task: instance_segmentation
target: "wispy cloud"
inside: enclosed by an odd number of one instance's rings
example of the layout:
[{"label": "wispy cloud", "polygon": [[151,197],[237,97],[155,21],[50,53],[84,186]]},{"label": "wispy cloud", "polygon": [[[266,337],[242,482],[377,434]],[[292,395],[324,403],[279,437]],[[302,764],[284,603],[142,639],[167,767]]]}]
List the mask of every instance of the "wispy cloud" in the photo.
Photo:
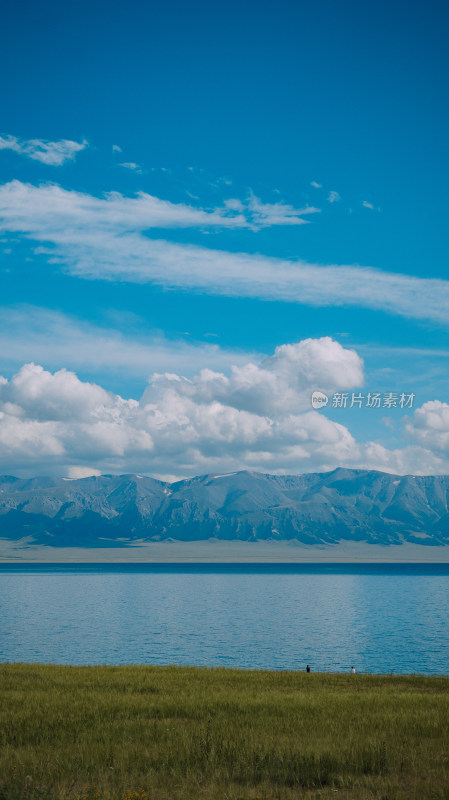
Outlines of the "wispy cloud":
[{"label": "wispy cloud", "polygon": [[374,208],[373,204],[365,200],[362,203],[363,207],[367,208],[368,209],[374,210]]},{"label": "wispy cloud", "polygon": [[112,152],[115,153],[120,153],[122,152],[122,148],[118,145],[114,144],[112,146]]},{"label": "wispy cloud", "polygon": [[245,202],[230,200],[222,207],[206,209],[197,206],[163,200],[140,191],[133,197],[126,197],[117,192],[112,192],[101,198],[73,191],[68,191],[54,184],[44,184],[39,186],[13,181],[0,187],[0,229],[4,220],[4,229],[24,231],[30,223],[37,230],[52,230],[64,227],[78,227],[77,219],[91,220],[88,227],[95,231],[98,227],[119,233],[141,230],[158,227],[171,228],[248,228],[256,230],[270,225],[303,224],[302,216],[317,213],[318,209],[311,207],[297,209],[285,204],[265,204],[252,194]]},{"label": "wispy cloud", "polygon": [[[214,343],[194,341],[181,338],[169,339],[157,331],[127,333],[114,327],[95,325],[66,314],[35,306],[25,305],[0,308],[2,323],[0,330],[0,372],[9,373],[26,362],[37,362],[49,369],[59,369],[65,367],[74,370],[81,370],[86,374],[111,373],[115,375],[119,372],[125,380],[131,377],[146,378],[154,372],[183,372],[187,377],[204,368],[227,369],[233,364],[242,364],[254,357],[254,353],[222,348]],[[142,326],[136,323],[138,329]]]},{"label": "wispy cloud", "polygon": [[311,181],[310,184],[313,187],[317,189],[319,189],[323,188],[321,184],[315,181]]},{"label": "wispy cloud", "polygon": [[77,153],[87,148],[88,144],[85,140],[82,143],[69,140],[60,140],[55,142],[46,140],[35,139],[29,140],[21,140],[13,136],[8,136],[0,137],[0,150],[11,150],[18,154],[51,166],[60,166],[66,162],[74,159]]},{"label": "wispy cloud", "polygon": [[141,166],[134,162],[124,162],[117,165],[132,171],[140,175],[145,173]]},{"label": "wispy cloud", "polygon": [[[245,210],[245,206],[241,200],[237,198],[231,198],[224,201],[224,207],[231,211],[235,211],[242,212]],[[194,200],[199,198],[194,196],[189,193]]]},{"label": "wispy cloud", "polygon": [[329,192],[328,198],[328,202],[332,204],[341,200],[340,196],[338,192],[334,190],[333,190]]},{"label": "wispy cloud", "polygon": [[151,227],[182,228],[249,228],[264,227],[271,213],[273,225],[278,212],[259,212],[263,218],[259,223],[241,213],[224,208],[207,211],[191,206],[170,203],[142,193],[131,199],[115,193],[101,198],[66,190],[54,185],[35,187],[15,181],[0,187],[0,229],[21,234],[45,246],[41,251],[62,269],[80,277],[154,284],[224,295],[303,303],[315,306],[348,305],[381,310],[421,320],[429,319],[447,326],[449,318],[449,281],[428,279],[386,272],[374,268],[345,265],[320,265],[299,261],[290,261],[258,255],[220,251],[194,245],[177,244],[163,239],[151,239],[146,233]]},{"label": "wispy cloud", "polygon": [[247,208],[250,213],[252,222],[258,227],[262,227],[274,225],[302,225],[308,221],[303,219],[304,216],[319,213],[320,209],[310,206],[299,209],[287,204],[279,202],[274,204],[264,203],[252,193],[247,201]]},{"label": "wispy cloud", "polygon": [[190,177],[194,179],[198,183],[215,190],[221,190],[225,187],[231,186],[233,182],[229,177],[223,176],[219,176],[212,174],[209,170],[199,167],[189,166],[185,169],[190,173]]}]

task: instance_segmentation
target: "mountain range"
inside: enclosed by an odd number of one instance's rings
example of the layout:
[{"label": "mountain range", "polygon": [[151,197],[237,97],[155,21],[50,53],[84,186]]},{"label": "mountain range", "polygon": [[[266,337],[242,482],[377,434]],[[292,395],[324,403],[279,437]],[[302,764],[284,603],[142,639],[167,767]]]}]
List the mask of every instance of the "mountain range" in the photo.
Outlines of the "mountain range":
[{"label": "mountain range", "polygon": [[449,476],[397,476],[381,472],[340,468],[326,473],[294,475],[273,475],[244,471],[222,475],[207,475],[170,483],[139,475],[107,475],[76,479],[45,477],[24,479],[8,476],[0,477],[0,539],[18,540],[27,537],[30,542],[58,547],[126,547],[138,541],[154,542],[171,540],[188,541],[208,540],[273,541],[295,540],[302,544],[319,546],[344,541],[358,541],[381,545],[398,545],[406,542],[430,546],[449,544]]}]

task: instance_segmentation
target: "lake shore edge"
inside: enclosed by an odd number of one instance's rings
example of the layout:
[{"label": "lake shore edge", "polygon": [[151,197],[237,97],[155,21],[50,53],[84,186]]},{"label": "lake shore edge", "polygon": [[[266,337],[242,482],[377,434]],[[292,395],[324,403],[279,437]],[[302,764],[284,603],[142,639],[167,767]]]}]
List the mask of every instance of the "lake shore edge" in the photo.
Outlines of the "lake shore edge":
[{"label": "lake shore edge", "polygon": [[94,548],[42,546],[35,546],[28,540],[17,541],[0,539],[0,563],[34,564],[45,563],[117,563],[179,563],[249,563],[355,563],[449,563],[449,546],[437,546],[408,544],[384,546],[359,542],[344,542],[320,547],[304,545],[296,540],[285,542],[202,541],[183,542],[179,541],[151,542],[138,541],[127,546]]}]

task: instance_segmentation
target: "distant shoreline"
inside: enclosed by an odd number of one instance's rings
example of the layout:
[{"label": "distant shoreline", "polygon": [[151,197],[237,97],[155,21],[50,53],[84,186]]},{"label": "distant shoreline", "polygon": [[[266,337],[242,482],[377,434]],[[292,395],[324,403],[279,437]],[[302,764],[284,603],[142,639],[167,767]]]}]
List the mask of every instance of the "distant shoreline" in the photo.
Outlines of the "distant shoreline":
[{"label": "distant shoreline", "polygon": [[290,542],[195,541],[191,542],[176,541],[152,543],[138,542],[129,547],[91,548],[35,546],[28,541],[0,540],[0,563],[42,564],[47,563],[124,563],[179,563],[249,563],[355,563],[449,563],[449,546],[430,546],[410,544],[383,546],[357,542],[346,542],[320,547],[306,546],[296,541]]}]

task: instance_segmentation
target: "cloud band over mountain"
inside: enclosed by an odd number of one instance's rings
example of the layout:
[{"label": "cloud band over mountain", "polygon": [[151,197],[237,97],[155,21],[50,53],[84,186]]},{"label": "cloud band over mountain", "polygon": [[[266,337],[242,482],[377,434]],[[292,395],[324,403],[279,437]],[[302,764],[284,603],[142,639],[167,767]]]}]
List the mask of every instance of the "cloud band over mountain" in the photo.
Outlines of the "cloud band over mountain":
[{"label": "cloud band over mountain", "polygon": [[22,474],[66,474],[138,472],[158,476],[179,477],[245,468],[259,471],[288,473],[330,470],[337,466],[372,468],[397,473],[435,474],[447,471],[449,466],[449,407],[444,403],[427,403],[406,418],[404,448],[390,450],[374,442],[357,441],[346,426],[311,408],[310,393],[317,388],[330,391],[360,387],[363,382],[363,362],[355,351],[343,347],[328,337],[278,346],[273,355],[262,360],[234,366],[227,373],[205,368],[190,380],[177,373],[155,373],[140,400],[126,399],[95,384],[80,380],[75,373],[63,369],[52,373],[35,364],[26,364],[9,380],[0,377],[0,472]]}]

